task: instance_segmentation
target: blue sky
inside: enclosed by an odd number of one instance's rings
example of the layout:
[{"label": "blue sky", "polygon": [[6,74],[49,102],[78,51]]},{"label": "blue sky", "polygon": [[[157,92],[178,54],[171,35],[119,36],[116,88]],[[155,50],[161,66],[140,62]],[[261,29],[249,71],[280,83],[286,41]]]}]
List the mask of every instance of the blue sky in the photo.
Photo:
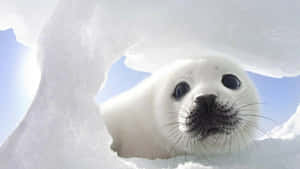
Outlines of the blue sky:
[{"label": "blue sky", "polygon": [[[16,42],[14,33],[12,29],[4,31],[0,31],[0,111],[0,145],[22,118],[29,107],[33,98],[32,96],[28,96],[27,90],[22,81],[22,73],[26,58],[26,54],[30,50],[21,44]],[[273,119],[280,124],[285,121],[295,112],[296,108],[300,102],[300,77],[279,79],[262,76],[253,73],[249,73],[250,78],[253,80],[259,91],[261,99],[264,104],[262,106],[262,114]],[[123,57],[113,65],[109,73],[107,84],[102,91],[98,93],[96,100],[100,103],[115,95],[132,87],[137,83],[151,75],[149,73],[141,72],[137,72],[126,67],[124,64],[125,57]],[[265,130],[269,129],[276,124],[266,120],[262,120],[261,129]]]},{"label": "blue sky", "polygon": [[15,127],[26,111],[29,106],[31,101],[27,94],[22,87],[22,77],[20,76],[21,72],[22,65],[25,59],[23,56],[24,53],[28,52],[28,48],[16,42],[14,34],[12,30],[8,30],[6,31],[0,31],[0,93],[0,143],[3,141],[4,137],[8,135]]}]

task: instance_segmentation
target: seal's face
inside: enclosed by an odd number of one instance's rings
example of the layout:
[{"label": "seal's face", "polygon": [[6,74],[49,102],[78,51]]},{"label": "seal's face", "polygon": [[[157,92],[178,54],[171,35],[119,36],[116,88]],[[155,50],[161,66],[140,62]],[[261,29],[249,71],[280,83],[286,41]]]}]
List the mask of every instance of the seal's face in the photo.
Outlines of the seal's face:
[{"label": "seal's face", "polygon": [[[235,64],[223,58],[210,57],[201,60],[179,61],[175,67],[168,70],[168,76],[165,80],[165,84],[162,88],[164,94],[159,94],[159,102],[157,102],[159,109],[157,109],[158,122],[163,130],[163,134],[169,141],[173,143],[175,149],[195,154],[208,153],[221,153],[234,151],[243,147],[248,144],[252,137],[257,125],[257,119],[259,111],[259,103],[257,95],[252,83],[247,76],[246,73]],[[167,95],[165,91],[169,91]]]}]

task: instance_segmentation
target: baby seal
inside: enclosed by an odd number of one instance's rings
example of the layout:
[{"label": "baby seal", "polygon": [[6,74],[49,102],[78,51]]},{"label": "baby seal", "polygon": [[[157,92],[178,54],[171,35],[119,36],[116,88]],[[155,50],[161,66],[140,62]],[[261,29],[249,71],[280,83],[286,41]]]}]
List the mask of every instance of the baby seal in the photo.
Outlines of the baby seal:
[{"label": "baby seal", "polygon": [[103,117],[108,130],[112,137],[113,141],[111,148],[115,151],[122,157],[140,157],[152,159],[161,158],[168,158],[183,154],[198,155],[205,155],[220,154],[237,151],[243,148],[249,144],[253,138],[257,126],[259,113],[259,99],[255,88],[252,82],[244,71],[235,63],[223,57],[214,57],[213,56],[196,59],[179,60],[153,73],[152,76],[141,83],[134,88],[104,103],[102,106]]}]

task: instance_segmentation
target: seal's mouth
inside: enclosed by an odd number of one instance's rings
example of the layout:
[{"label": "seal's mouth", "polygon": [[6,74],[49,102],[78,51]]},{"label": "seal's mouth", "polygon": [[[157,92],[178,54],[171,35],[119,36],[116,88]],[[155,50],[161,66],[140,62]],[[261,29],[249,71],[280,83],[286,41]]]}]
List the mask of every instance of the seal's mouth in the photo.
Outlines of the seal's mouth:
[{"label": "seal's mouth", "polygon": [[195,105],[189,114],[185,119],[186,132],[190,134],[192,137],[196,137],[200,139],[204,139],[212,135],[220,134],[224,134],[228,135],[232,133],[232,132],[237,126],[240,120],[237,116],[239,112],[232,106],[228,106],[228,104],[222,104],[217,101],[217,97],[214,95],[207,95],[198,97],[195,101]]}]

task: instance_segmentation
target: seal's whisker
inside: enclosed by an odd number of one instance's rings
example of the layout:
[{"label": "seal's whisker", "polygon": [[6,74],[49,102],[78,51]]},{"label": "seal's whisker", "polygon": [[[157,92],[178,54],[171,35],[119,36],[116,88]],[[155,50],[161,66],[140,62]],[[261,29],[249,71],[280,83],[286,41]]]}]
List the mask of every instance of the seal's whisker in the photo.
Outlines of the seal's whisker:
[{"label": "seal's whisker", "polygon": [[238,105],[238,103],[241,99],[242,101],[242,97],[243,99],[246,95],[247,97],[247,93],[248,94],[246,90],[242,92],[239,96],[240,97],[238,97],[233,101],[231,102],[231,106]]},{"label": "seal's whisker", "polygon": [[179,144],[181,139],[182,135],[181,133],[177,133],[176,136],[175,146]]},{"label": "seal's whisker", "polygon": [[[272,122],[276,125],[279,125],[279,123],[273,119],[269,117],[262,115],[251,113],[240,113],[239,116],[246,116],[244,117],[249,116],[254,117],[262,119],[271,121]],[[255,112],[254,110],[250,110],[245,109],[243,110],[239,111],[241,112]]]},{"label": "seal's whisker", "polygon": [[241,138],[241,139],[244,145],[248,142],[245,140],[247,140],[245,136],[246,135],[244,134],[248,132],[242,132],[245,131],[244,127],[240,133],[239,131]]},{"label": "seal's whisker", "polygon": [[246,123],[244,123],[245,127],[248,126],[246,127],[251,127],[255,129],[264,135],[265,135],[269,136],[268,132],[267,132],[263,129],[262,129],[259,127],[258,127],[257,123],[254,122],[250,120],[244,119],[242,120]]},{"label": "seal's whisker", "polygon": [[235,108],[238,110],[239,110],[246,107],[258,105],[262,105],[266,103],[263,102],[253,102],[255,103],[251,103],[239,105],[240,106]]},{"label": "seal's whisker", "polygon": [[179,143],[177,144],[181,143],[182,143],[182,142],[184,139],[184,134],[182,132],[180,135]]},{"label": "seal's whisker", "polygon": [[241,115],[238,116],[251,116],[256,118],[260,118],[266,120],[268,120],[274,123],[275,124],[279,124],[279,123],[272,119],[268,117],[259,115],[249,114],[245,114]]},{"label": "seal's whisker", "polygon": [[163,128],[164,126],[168,126],[179,125],[177,126],[182,125],[186,124],[178,121],[171,121],[171,122],[164,124]]},{"label": "seal's whisker", "polygon": [[232,138],[232,134],[228,135],[226,135],[225,138],[225,142],[228,148],[227,152],[231,152],[231,148],[232,150],[231,145],[232,144],[228,144],[230,143]]},{"label": "seal's whisker", "polygon": [[[241,139],[242,135],[241,135],[243,132],[243,126],[242,128],[240,124],[239,127],[236,128],[235,133],[234,131],[232,135],[230,135],[230,137],[232,140],[233,135],[236,135],[234,136],[237,140],[238,148],[238,152],[240,152],[241,148],[242,140],[241,142],[242,137]],[[231,139],[230,142],[230,148],[231,146],[230,150],[231,154],[233,152],[232,147],[232,141]]]},{"label": "seal's whisker", "polygon": [[178,126],[175,126],[169,130],[168,135],[171,137],[177,134],[178,134]]}]

